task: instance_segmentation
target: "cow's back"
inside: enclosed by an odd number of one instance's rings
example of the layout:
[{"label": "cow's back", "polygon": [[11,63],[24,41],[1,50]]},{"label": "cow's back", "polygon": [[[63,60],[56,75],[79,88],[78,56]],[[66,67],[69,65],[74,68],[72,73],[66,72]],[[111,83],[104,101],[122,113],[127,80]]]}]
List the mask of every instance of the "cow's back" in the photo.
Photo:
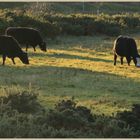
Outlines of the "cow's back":
[{"label": "cow's back", "polygon": [[115,40],[114,44],[114,48],[113,49],[116,54],[120,56],[128,56],[137,57],[138,56],[138,52],[136,43],[134,39],[130,37],[126,36],[120,36]]},{"label": "cow's back", "polygon": [[133,38],[129,38],[127,46],[128,45],[130,49],[130,52],[131,56],[137,57],[138,53],[137,46],[135,40]]},{"label": "cow's back", "polygon": [[42,42],[42,40],[38,31],[34,29],[25,27],[9,27],[8,29],[7,27],[6,33],[7,35],[11,35],[12,36],[21,44],[27,44],[32,45],[37,44],[41,42]]},{"label": "cow's back", "polygon": [[1,35],[0,38],[0,54],[7,54],[9,56],[15,55],[20,53],[21,51],[21,49],[18,43],[13,37],[4,35]]},{"label": "cow's back", "polygon": [[130,55],[131,47],[128,42],[129,38],[127,37],[120,36],[115,40],[114,44],[114,48],[113,49],[117,55],[122,56],[129,56]]}]

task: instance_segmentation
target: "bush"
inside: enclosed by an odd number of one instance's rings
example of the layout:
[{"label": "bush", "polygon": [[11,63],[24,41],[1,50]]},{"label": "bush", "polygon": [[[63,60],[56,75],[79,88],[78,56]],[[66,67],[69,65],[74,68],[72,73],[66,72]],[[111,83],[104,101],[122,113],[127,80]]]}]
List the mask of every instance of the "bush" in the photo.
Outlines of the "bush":
[{"label": "bush", "polygon": [[125,122],[117,120],[118,119],[112,118],[102,117],[98,117],[95,122],[94,125],[94,132],[98,137],[107,138],[132,138],[137,137],[137,135],[133,130],[132,128],[128,126]]},{"label": "bush", "polygon": [[26,92],[28,91],[23,91],[25,92],[10,94],[6,97],[0,97],[0,101],[3,106],[7,105],[10,109],[11,107],[11,110],[15,110],[19,112],[20,113],[35,113],[39,111],[43,111],[43,107],[40,104],[37,99],[37,94]]},{"label": "bush", "polygon": [[3,138],[15,138],[13,137],[20,138],[131,138],[140,137],[139,125],[140,105],[134,105],[131,112],[127,112],[118,113],[116,117],[109,117],[102,115],[98,116],[91,113],[91,110],[84,106],[77,106],[74,100],[64,100],[60,101],[56,104],[54,109],[47,111],[41,106],[37,98],[38,95],[27,91],[25,92],[14,93],[10,92],[6,97],[0,97],[0,137]]},{"label": "bush", "polygon": [[[125,122],[112,117],[100,116],[92,115],[90,110],[85,107],[81,106],[76,106],[76,103],[72,100],[63,100],[57,104],[54,110],[51,110],[47,115],[40,119],[41,120],[43,120],[40,122],[42,125],[45,124],[57,130],[58,132],[61,128],[62,129],[66,131],[70,131],[70,133],[73,129],[76,133],[74,134],[80,134],[80,137],[90,137],[114,138],[126,138],[135,137],[139,136],[134,132],[133,128],[128,126]],[[74,137],[79,137],[79,135],[74,135]]]},{"label": "bush", "polygon": [[140,21],[139,22],[139,18],[131,16],[128,16],[124,18],[124,22],[128,28],[134,28],[138,26]]},{"label": "bush", "polygon": [[117,114],[117,118],[125,122],[129,125],[130,125],[130,127],[134,128],[134,129],[138,134],[139,132],[139,137],[140,135],[140,105],[138,104],[134,104],[132,108],[132,111],[126,111],[118,113]]},{"label": "bush", "polygon": [[29,27],[35,28],[39,30],[43,36],[47,37],[52,38],[56,37],[59,33],[60,32],[59,30],[59,26],[58,28],[55,24],[48,22],[50,21],[44,21],[36,19],[33,18],[25,15],[20,15],[22,16],[16,16],[13,18],[14,22],[14,26]]},{"label": "bush", "polygon": [[1,10],[0,17],[0,29],[1,33],[4,33],[5,29],[10,26],[23,26],[32,27],[38,29],[44,37],[52,38],[52,39],[56,37],[61,34],[72,35],[77,35],[75,36],[84,35],[105,34],[111,36],[115,36],[122,33],[132,31],[137,31],[137,30],[140,25],[140,18],[138,14],[131,15],[127,14],[121,15],[112,15],[102,14],[98,15],[78,14],[67,15],[57,14],[51,14],[39,12],[38,15],[34,15],[34,13],[28,11],[28,13],[27,13],[23,10],[15,10],[11,11],[7,10]]}]

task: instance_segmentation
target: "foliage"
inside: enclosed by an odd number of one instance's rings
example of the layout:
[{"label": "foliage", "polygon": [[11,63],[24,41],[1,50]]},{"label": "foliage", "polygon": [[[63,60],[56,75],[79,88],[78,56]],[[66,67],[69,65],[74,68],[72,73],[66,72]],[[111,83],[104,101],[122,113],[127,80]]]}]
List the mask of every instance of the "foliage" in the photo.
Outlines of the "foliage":
[{"label": "foliage", "polygon": [[5,29],[10,26],[25,26],[35,28],[39,30],[43,36],[51,38],[55,38],[57,36],[61,34],[74,35],[76,36],[83,35],[105,34],[111,36],[115,36],[132,29],[135,31],[139,30],[140,25],[140,21],[139,14],[134,14],[128,15],[130,14],[120,15],[113,15],[102,14],[98,15],[94,14],[90,15],[86,14],[78,14],[64,15],[60,14],[44,13],[38,13],[36,16],[33,11],[26,11],[22,9],[17,9],[19,10],[1,10],[0,13],[0,22],[1,20],[0,29],[3,34],[5,30]]},{"label": "foliage", "polygon": [[10,94],[7,96],[2,97],[1,95],[0,99],[0,103],[2,107],[1,106],[1,111],[7,106],[8,109],[8,106],[11,110],[15,110],[20,113],[35,113],[39,111],[43,111],[43,107],[40,104],[37,99],[37,94],[33,93],[30,93],[26,91],[19,93],[14,93]]},{"label": "foliage", "polygon": [[48,20],[51,22],[57,22],[62,29],[62,33],[76,35],[88,35],[101,34],[105,34],[111,36],[115,36],[120,34],[124,32],[129,29],[137,29],[139,26],[139,15],[134,14],[132,15],[127,14],[123,15],[109,15],[105,14],[95,15],[81,14],[63,15],[58,14],[52,15],[44,14],[44,19]]},{"label": "foliage", "polygon": [[59,27],[57,27],[57,25],[53,23],[51,23],[48,21],[42,21],[42,20],[31,17],[25,14],[25,11],[21,10],[14,11],[4,10],[0,12],[4,13],[0,16],[0,18],[1,22],[0,27],[1,32],[3,35],[7,27],[12,26],[19,27],[17,26],[22,27],[29,27],[34,28],[39,30],[43,36],[53,38],[57,36],[55,35],[58,35],[60,31]]},{"label": "foliage", "polygon": [[[107,117],[103,115],[98,116],[91,114],[91,110],[83,106],[77,106],[73,99],[71,100],[64,100],[60,101],[56,104],[55,108],[48,112],[44,110],[45,111],[39,111],[43,109],[37,100],[37,96],[30,93],[25,92],[23,93],[11,94],[6,97],[1,98],[0,115],[0,137],[5,138],[14,138],[12,137],[21,138],[50,138],[48,137],[55,138],[69,138],[80,137],[78,138],[85,137],[91,137],[98,138],[96,137],[109,138],[123,138],[138,137],[138,133],[133,132],[133,128],[129,127],[127,123],[123,121],[113,117]],[[34,109],[38,109],[38,114],[34,114]],[[135,108],[135,112],[137,112]]]},{"label": "foliage", "polygon": [[139,135],[140,133],[140,105],[138,104],[134,104],[132,108],[132,111],[127,111],[121,112],[117,114],[117,118],[124,121],[128,124],[131,126],[129,127],[132,127]]}]

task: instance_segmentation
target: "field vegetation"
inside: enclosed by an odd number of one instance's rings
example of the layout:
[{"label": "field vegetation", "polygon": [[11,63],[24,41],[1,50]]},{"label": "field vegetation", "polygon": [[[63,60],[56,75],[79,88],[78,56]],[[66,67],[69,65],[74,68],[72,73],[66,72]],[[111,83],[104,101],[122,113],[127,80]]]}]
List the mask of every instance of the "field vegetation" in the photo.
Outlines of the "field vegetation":
[{"label": "field vegetation", "polygon": [[134,33],[139,32],[140,24],[140,18],[139,13],[133,13],[113,14],[113,15],[101,13],[99,14],[85,14],[81,13],[77,14],[66,14],[46,12],[43,10],[37,8],[39,7],[34,7],[26,10],[22,9],[23,8],[14,10],[10,9],[1,9],[0,12],[0,22],[1,20],[0,27],[0,31],[2,35],[4,33],[6,28],[10,26],[25,26],[39,29],[43,36],[49,38],[54,38],[61,35],[66,35],[83,36],[102,35],[115,36],[126,33]]},{"label": "field vegetation", "polygon": [[16,65],[13,65],[10,59],[7,59],[5,67],[1,66],[0,73],[5,77],[0,80],[2,87],[10,87],[27,89],[29,85],[41,94],[40,101],[50,107],[61,98],[69,98],[74,97],[78,100],[79,104],[83,104],[91,108],[96,108],[93,110],[100,114],[104,113],[110,115],[120,110],[130,109],[131,105],[139,101],[139,78],[140,74],[139,69],[135,67],[133,62],[129,68],[126,63],[122,67],[120,64],[119,59],[116,67],[113,66],[113,57],[112,50],[113,42],[114,38],[104,36],[96,37],[74,37],[70,36],[66,37],[62,36],[52,41],[48,41],[48,49],[46,54],[40,51],[39,49],[34,53],[32,49],[29,49],[30,66],[26,66],[21,63],[20,60],[16,59]]},{"label": "field vegetation", "polygon": [[[1,95],[0,102],[0,137],[92,137],[97,138],[140,137],[139,114],[139,106],[140,94],[139,90],[140,80],[140,69],[135,67],[133,63],[129,67],[125,61],[124,65],[120,65],[120,60],[117,61],[117,66],[113,66],[113,54],[112,50],[114,41],[117,35],[123,34],[132,36],[135,39],[138,46],[138,50],[140,53],[140,18],[139,13],[125,14],[86,14],[64,14],[39,12],[35,17],[35,14],[30,7],[26,12],[23,8],[10,10],[3,8],[0,12],[0,33],[4,34],[5,29],[10,26],[24,26],[38,28],[47,44],[47,52],[45,53],[38,48],[35,53],[31,47],[28,52],[30,65],[25,65],[21,63],[19,59],[15,59],[16,65],[12,64],[11,60],[7,58],[6,62],[6,66],[0,66],[0,91]],[[24,51],[26,49],[22,46]]]}]

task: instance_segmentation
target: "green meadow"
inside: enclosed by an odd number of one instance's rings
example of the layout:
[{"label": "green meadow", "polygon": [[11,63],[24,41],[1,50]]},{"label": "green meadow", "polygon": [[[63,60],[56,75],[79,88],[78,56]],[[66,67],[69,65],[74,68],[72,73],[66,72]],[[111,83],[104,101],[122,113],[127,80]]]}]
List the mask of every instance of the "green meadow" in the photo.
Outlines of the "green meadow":
[{"label": "green meadow", "polygon": [[[78,105],[83,105],[90,109],[96,114],[103,114],[111,116],[115,114],[119,111],[130,110],[133,103],[139,103],[140,97],[140,69],[134,66],[133,62],[131,62],[131,66],[128,66],[124,58],[124,65],[121,65],[118,57],[117,66],[113,66],[113,54],[112,50],[113,44],[115,37],[110,37],[103,35],[99,36],[60,36],[55,39],[47,40],[47,52],[42,52],[38,47],[36,52],[33,51],[33,48],[29,48],[28,52],[30,63],[29,65],[25,65],[17,58],[15,59],[16,65],[13,65],[11,60],[7,58],[5,66],[0,65],[0,91],[1,95],[5,95],[6,92],[12,92],[24,90],[27,90],[39,93],[39,97],[40,103],[46,107],[46,109],[54,108],[55,103],[63,99],[69,99],[74,98]],[[132,34],[131,36],[135,38],[139,49],[140,49],[140,45],[139,34]],[[2,59],[0,59],[0,60],[2,64]]]},{"label": "green meadow", "polygon": [[[15,58],[16,65],[13,64],[11,59],[7,58],[4,67],[2,64],[2,58],[0,55],[0,138],[140,138],[140,68],[135,66],[133,62],[128,66],[124,57],[124,64],[121,66],[119,56],[115,67],[113,64],[113,48],[114,40],[120,35],[126,35],[135,39],[140,54],[140,17],[139,2],[132,3],[128,2],[123,3],[117,2],[80,2],[74,3],[32,2],[7,2],[0,2],[0,35],[5,34],[5,30],[9,27],[26,27],[33,28],[38,30],[42,38],[47,44],[47,52],[43,52],[37,45],[35,53],[32,47],[28,48],[29,65],[24,64],[17,58]],[[24,44],[21,49],[25,51]]]}]

